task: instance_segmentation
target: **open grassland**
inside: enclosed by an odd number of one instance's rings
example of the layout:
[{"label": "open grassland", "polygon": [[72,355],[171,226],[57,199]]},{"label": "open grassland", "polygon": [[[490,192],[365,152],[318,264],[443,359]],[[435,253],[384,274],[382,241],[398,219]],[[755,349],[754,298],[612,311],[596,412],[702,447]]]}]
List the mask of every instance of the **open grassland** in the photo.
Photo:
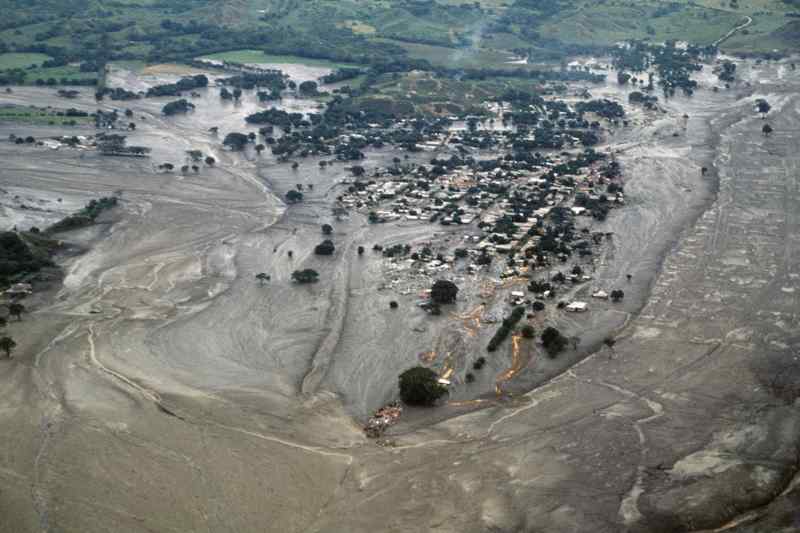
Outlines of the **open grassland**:
[{"label": "open grassland", "polygon": [[332,69],[353,66],[352,64],[342,63],[324,60],[299,57],[300,56],[280,55],[272,55],[259,50],[234,50],[230,51],[211,54],[200,57],[200,59],[204,59],[218,61],[223,61],[246,64],[294,64],[301,63],[305,65],[323,67]]},{"label": "open grassland", "polygon": [[0,70],[3,70],[19,68],[26,68],[40,65],[51,57],[44,54],[36,53],[5,53],[0,55]]}]

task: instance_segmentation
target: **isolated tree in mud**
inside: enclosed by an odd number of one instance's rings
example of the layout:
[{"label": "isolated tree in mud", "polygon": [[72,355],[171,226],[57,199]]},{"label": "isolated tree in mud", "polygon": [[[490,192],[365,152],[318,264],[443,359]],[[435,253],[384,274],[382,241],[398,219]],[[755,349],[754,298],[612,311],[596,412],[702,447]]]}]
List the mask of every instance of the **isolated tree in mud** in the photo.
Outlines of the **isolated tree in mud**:
[{"label": "isolated tree in mud", "polygon": [[317,255],[331,255],[334,253],[335,249],[334,243],[330,240],[326,240],[316,246],[313,252]]},{"label": "isolated tree in mud", "polygon": [[286,193],[285,198],[288,203],[292,204],[301,202],[303,199],[303,194],[295,190],[291,190]]},{"label": "isolated tree in mud", "polygon": [[248,143],[249,139],[247,135],[237,132],[232,132],[226,135],[223,141],[223,145],[228,147],[234,151],[239,151],[243,150]]},{"label": "isolated tree in mud", "polygon": [[431,299],[438,304],[449,304],[455,302],[459,289],[454,283],[448,280],[437,280],[433,285],[431,291]]},{"label": "isolated tree in mud", "polygon": [[25,305],[18,303],[12,303],[8,305],[9,315],[16,316],[18,320],[21,320],[21,316],[26,310]]},{"label": "isolated tree in mud", "polygon": [[447,393],[447,389],[438,382],[439,377],[433,370],[421,366],[417,366],[407,370],[399,376],[399,382],[400,396],[403,402],[410,405],[430,406]]},{"label": "isolated tree in mud", "polygon": [[624,291],[620,289],[612,290],[610,296],[612,300],[612,301],[617,302],[623,299],[625,295],[624,296]]},{"label": "isolated tree in mud", "polygon": [[261,144],[259,144],[255,146],[255,149],[258,155],[260,155],[265,149],[265,145]]},{"label": "isolated tree in mud", "polygon": [[256,279],[261,283],[259,284],[263,286],[266,281],[270,281],[271,277],[271,276],[267,274],[262,272],[255,275]]},{"label": "isolated tree in mud", "polygon": [[207,156],[205,159],[205,164],[209,166],[214,166],[214,165],[216,162],[215,158],[214,158],[211,156]]},{"label": "isolated tree in mud", "polygon": [[553,357],[562,351],[568,345],[568,339],[564,336],[554,327],[547,327],[540,336],[545,349],[551,357]]},{"label": "isolated tree in mud", "polygon": [[305,270],[294,271],[291,276],[294,281],[301,284],[312,283],[318,281],[319,273],[312,269],[303,269]]},{"label": "isolated tree in mud", "polygon": [[331,235],[333,231],[333,227],[329,224],[323,224],[321,227],[322,233],[325,235]]},{"label": "isolated tree in mud", "polygon": [[764,136],[768,136],[773,132],[773,128],[768,124],[765,124],[762,128],[762,133]]},{"label": "isolated tree in mud", "polygon": [[16,342],[11,338],[7,336],[3,336],[5,337],[0,338],[0,349],[5,353],[7,358],[11,358],[11,353],[13,349],[17,346]]}]

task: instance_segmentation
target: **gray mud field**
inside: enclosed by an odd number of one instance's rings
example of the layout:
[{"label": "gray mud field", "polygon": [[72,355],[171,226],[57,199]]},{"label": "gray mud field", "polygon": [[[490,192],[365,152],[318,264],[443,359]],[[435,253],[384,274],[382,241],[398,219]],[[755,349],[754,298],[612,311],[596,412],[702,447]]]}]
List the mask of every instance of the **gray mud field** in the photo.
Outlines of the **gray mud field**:
[{"label": "gray mud field", "polygon": [[[706,84],[692,97],[676,97],[663,103],[666,113],[632,112],[630,126],[616,130],[604,147],[622,163],[627,203],[597,228],[614,234],[594,265],[592,284],[575,289],[575,297],[591,301],[590,313],[569,315],[549,306],[536,325],[557,324],[576,344],[555,360],[534,343],[506,342],[471,384],[464,377],[497,328],[479,317],[506,308],[510,290],[525,290],[525,279],[493,284],[461,270],[452,273],[462,288],[457,304],[437,318],[417,308],[418,290],[398,290],[385,259],[370,250],[374,244],[461,242],[471,229],[411,221],[372,225],[356,211],[339,217],[331,209],[348,173],[343,162],[322,169],[315,158],[303,159],[296,171],[268,153],[223,151],[220,140],[228,131],[255,131],[243,118],[260,107],[251,91],[238,103],[221,103],[213,89],[203,90],[189,115],[166,118],[159,111],[170,98],[97,103],[88,89],[76,100],[61,102],[47,88],[14,88],[0,103],[55,105],[88,110],[130,107],[137,125],[128,142],[154,148],[150,158],[105,157],[91,150],[49,148],[5,142],[8,135],[92,135],[95,128],[0,124],[0,201],[2,230],[48,225],[101,196],[119,194],[120,204],[98,228],[60,236],[87,249],[85,253],[57,258],[64,271],[63,286],[40,298],[23,320],[7,326],[18,346],[13,360],[0,360],[0,531],[255,531],[296,532],[453,531],[797,531],[800,411],[775,390],[782,374],[800,375],[800,128],[800,75],[775,63],[738,65],[743,81],[715,94]],[[361,431],[366,416],[397,396],[397,375],[422,359],[452,380],[448,403],[429,410],[408,409],[378,446]],[[192,148],[217,159],[197,173],[163,172],[158,163],[185,164]],[[313,255],[323,223],[333,224],[336,252],[331,258]],[[590,299],[592,288],[619,286],[627,293],[621,305]],[[773,134],[765,138],[754,99],[768,98]],[[387,166],[397,154],[388,149],[368,152],[363,167]],[[289,276],[301,267],[319,270],[320,283],[297,286]],[[625,98],[615,84],[590,88],[594,97]],[[289,207],[281,199],[300,182],[306,201]],[[317,101],[285,99],[285,109],[312,111]],[[146,86],[148,81],[121,71],[112,79]],[[253,277],[260,271],[272,276],[263,287]]]}]

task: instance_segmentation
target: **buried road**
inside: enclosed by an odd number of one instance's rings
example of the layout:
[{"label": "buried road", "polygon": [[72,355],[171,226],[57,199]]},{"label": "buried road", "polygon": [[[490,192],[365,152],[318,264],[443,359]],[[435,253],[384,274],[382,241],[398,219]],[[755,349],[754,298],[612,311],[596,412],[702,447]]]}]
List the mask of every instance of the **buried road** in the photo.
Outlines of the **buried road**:
[{"label": "buried road", "polygon": [[[797,367],[800,197],[800,79],[779,79],[776,65],[750,66],[759,88],[715,95],[707,91],[666,104],[667,116],[611,140],[627,175],[628,206],[603,223],[616,239],[595,276],[611,285],[635,273],[626,307],[561,320],[589,351],[614,330],[616,344],[552,362],[525,338],[512,337],[470,390],[462,381],[471,351],[484,350],[487,335],[477,302],[461,299],[453,311],[434,318],[413,307],[415,293],[398,296],[380,289],[385,273],[379,254],[356,254],[357,246],[428,241],[434,230],[423,224],[368,225],[361,213],[338,219],[330,211],[342,167],[322,169],[312,160],[294,171],[270,158],[224,152],[207,128],[239,129],[250,105],[166,120],[156,115],[160,106],[146,99],[129,104],[141,119],[132,139],[156,145],[155,164],[196,148],[215,155],[219,163],[190,175],[157,172],[148,159],[103,158],[95,153],[0,144],[4,188],[45,207],[23,213],[4,197],[9,227],[56,220],[91,198],[121,191],[118,220],[97,234],[78,234],[88,252],[64,260],[64,288],[10,330],[18,344],[15,360],[0,360],[0,430],[5,437],[0,464],[1,531],[220,531],[486,531],[678,531],[782,527],[797,493],[792,481],[797,468],[800,425],[795,398],[776,390],[780,374]],[[453,405],[409,413],[378,447],[366,439],[357,422],[395,395],[396,376],[424,356],[454,380]],[[311,254],[325,222],[334,225],[335,256],[322,259]],[[765,138],[752,104],[757,96],[770,99],[772,134]],[[297,267],[319,270],[320,283],[296,287],[289,278]],[[298,182],[306,185],[304,204],[287,207],[278,199]],[[10,99],[24,103],[47,97],[44,89],[19,89]],[[393,153],[375,150],[363,165],[388,165]],[[718,191],[699,175],[700,164],[715,169]],[[492,307],[514,280],[479,303]],[[272,277],[262,288],[252,277],[262,270]],[[57,134],[53,127],[29,128],[32,135]],[[481,288],[467,280],[463,291],[474,296]],[[0,134],[19,133],[25,128],[3,125]],[[87,99],[74,103],[91,110],[96,103]],[[506,394],[494,396],[495,380]],[[390,310],[393,297],[403,308]]]}]

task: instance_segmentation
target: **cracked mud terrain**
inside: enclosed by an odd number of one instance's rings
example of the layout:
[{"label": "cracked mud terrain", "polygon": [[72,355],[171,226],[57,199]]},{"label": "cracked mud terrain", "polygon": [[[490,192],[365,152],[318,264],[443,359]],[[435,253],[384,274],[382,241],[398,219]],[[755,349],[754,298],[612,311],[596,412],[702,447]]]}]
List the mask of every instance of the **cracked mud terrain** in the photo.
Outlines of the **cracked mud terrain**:
[{"label": "cracked mud terrain", "polygon": [[[304,161],[296,172],[268,158],[224,152],[208,126],[239,130],[256,102],[220,105],[215,97],[199,101],[196,113],[172,120],[158,116],[165,99],[132,101],[138,127],[130,142],[154,147],[152,160],[112,158],[75,150],[50,150],[1,142],[3,230],[55,221],[92,199],[121,190],[121,205],[98,227],[63,237],[87,245],[87,253],[63,260],[64,286],[8,328],[18,344],[14,359],[0,361],[0,531],[236,532],[511,531],[800,531],[800,487],[795,479],[800,443],[800,406],[778,386],[784,376],[800,377],[800,76],[782,63],[739,65],[742,81],[729,91],[699,90],[694,97],[668,100],[663,118],[621,130],[609,142],[624,167],[628,204],[605,223],[615,234],[615,250],[596,277],[616,281],[635,274],[623,312],[602,309],[563,320],[564,329],[581,335],[581,346],[557,367],[534,349],[496,397],[493,382],[516,361],[500,351],[471,389],[464,385],[467,352],[482,350],[495,328],[481,325],[478,335],[467,335],[462,324],[476,302],[461,301],[453,315],[431,318],[413,306],[415,298],[377,290],[383,280],[379,255],[356,255],[356,246],[422,240],[442,229],[419,224],[369,225],[361,214],[336,222],[330,210],[343,169]],[[365,416],[395,396],[396,376],[427,350],[452,351],[453,385],[450,404],[425,412],[408,410],[382,447],[365,438],[360,426]],[[156,171],[157,162],[179,159],[188,148],[215,155],[218,165],[187,176]],[[322,260],[310,253],[325,222],[335,225],[336,255]],[[53,99],[49,89],[20,88],[0,102],[41,104]],[[302,205],[286,207],[279,199],[297,182],[316,185]],[[78,134],[74,129],[2,125],[0,134]],[[290,272],[303,266],[319,269],[321,281],[313,286],[292,286]],[[756,97],[769,99],[772,136],[762,136],[763,119],[753,110]],[[387,164],[393,152],[370,152],[364,166]],[[90,111],[99,107],[86,93],[69,105]],[[11,200],[16,194],[42,209],[19,210]],[[596,346],[611,330],[617,337],[613,348]],[[252,276],[263,270],[273,281],[260,288]],[[400,300],[400,312],[389,311],[390,299]]]}]

